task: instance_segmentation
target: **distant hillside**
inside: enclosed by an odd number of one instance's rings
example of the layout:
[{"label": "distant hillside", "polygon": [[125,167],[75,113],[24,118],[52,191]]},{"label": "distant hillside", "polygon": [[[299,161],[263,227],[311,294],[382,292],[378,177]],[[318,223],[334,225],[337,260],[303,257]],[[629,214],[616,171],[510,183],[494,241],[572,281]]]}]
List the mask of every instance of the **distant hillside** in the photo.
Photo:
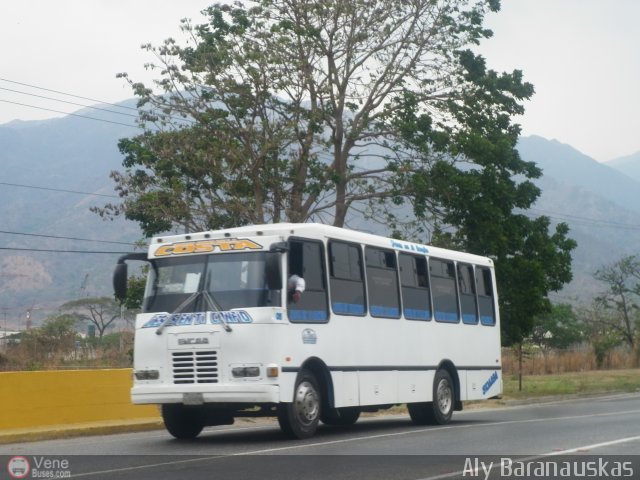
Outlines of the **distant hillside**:
[{"label": "distant hillside", "polygon": [[[110,242],[134,242],[142,237],[137,225],[127,221],[106,222],[88,210],[90,206],[103,204],[117,198],[48,190],[46,188],[115,196],[109,172],[120,167],[122,159],[117,147],[117,139],[137,134],[137,128],[69,116],[59,119],[30,122],[12,122],[0,126],[0,245],[0,307],[7,308],[8,325],[17,327],[24,322],[27,308],[35,308],[33,316],[36,321],[55,311],[60,304],[80,296],[111,295],[110,277],[118,254],[87,253],[34,252],[29,250],[64,250],[114,252],[131,251],[133,246]],[[79,114],[121,122],[120,116],[83,109]],[[92,242],[67,239],[59,239],[17,234],[47,235],[96,240]]]},{"label": "distant hillside", "polygon": [[640,182],[640,152],[635,152],[637,153],[631,155],[615,159],[606,163],[606,165],[611,167],[636,180]]},{"label": "distant hillside", "polygon": [[617,169],[597,161],[583,154],[571,146],[561,143],[556,140],[549,140],[536,136],[520,138],[518,145],[518,149],[523,159],[537,163],[542,169],[545,176],[553,178],[561,184],[574,186],[592,192],[617,203],[622,207],[632,210],[640,211],[640,182],[631,178]]},{"label": "distant hillside", "polygon": [[[35,252],[31,250],[68,250],[102,252],[123,252],[132,250],[131,243],[142,238],[138,225],[126,221],[106,222],[90,212],[89,207],[115,200],[109,171],[121,168],[122,157],[117,149],[117,139],[135,135],[139,131],[132,127],[69,116],[61,119],[32,122],[13,122],[0,126],[0,294],[0,308],[6,308],[9,328],[24,326],[26,310],[33,308],[35,322],[54,312],[63,302],[85,296],[111,295],[111,273],[119,253],[83,253]],[[519,149],[524,159],[536,162],[545,172],[538,182],[544,193],[529,214],[550,216],[554,221],[567,221],[571,228],[571,236],[579,242],[574,264],[575,280],[556,299],[578,298],[587,302],[601,287],[593,279],[594,271],[628,253],[638,253],[640,241],[640,181],[630,167],[639,164],[630,157],[608,164],[600,164],[569,146],[539,137],[525,137],[520,140]],[[134,119],[84,109],[77,113],[112,121],[128,123]],[[352,225],[379,232],[379,225],[367,225],[355,220]],[[34,234],[69,237],[61,239],[16,234]],[[47,190],[49,188],[88,193],[93,195]],[[134,106],[131,100],[124,105]],[[92,239],[88,242],[73,239]]]},{"label": "distant hillside", "polygon": [[540,137],[525,137],[519,141],[519,150],[524,160],[536,162],[543,170],[543,176],[537,183],[542,190],[542,195],[529,213],[536,215],[547,215],[556,223],[561,221],[567,223],[571,229],[570,234],[578,243],[573,262],[574,280],[553,300],[562,301],[577,299],[588,302],[598,293],[602,291],[603,286],[594,280],[593,275],[602,266],[610,264],[626,255],[640,254],[640,182],[635,180],[606,164],[601,164],[571,147],[554,140],[547,140]]}]

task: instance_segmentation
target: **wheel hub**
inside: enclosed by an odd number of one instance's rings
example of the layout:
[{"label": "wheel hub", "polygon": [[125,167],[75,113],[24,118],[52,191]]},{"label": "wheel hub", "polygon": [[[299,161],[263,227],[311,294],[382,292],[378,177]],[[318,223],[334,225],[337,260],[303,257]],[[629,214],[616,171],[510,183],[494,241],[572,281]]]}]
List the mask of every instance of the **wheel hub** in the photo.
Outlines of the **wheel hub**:
[{"label": "wheel hub", "polygon": [[296,417],[297,416],[303,424],[308,425],[312,424],[319,415],[320,403],[318,395],[314,387],[310,382],[304,381],[298,387],[296,391],[296,395],[294,400]]},{"label": "wheel hub", "polygon": [[446,379],[441,379],[437,387],[437,397],[436,401],[437,401],[440,412],[444,414],[448,414],[452,407],[453,403],[453,392],[451,387],[449,383]]}]

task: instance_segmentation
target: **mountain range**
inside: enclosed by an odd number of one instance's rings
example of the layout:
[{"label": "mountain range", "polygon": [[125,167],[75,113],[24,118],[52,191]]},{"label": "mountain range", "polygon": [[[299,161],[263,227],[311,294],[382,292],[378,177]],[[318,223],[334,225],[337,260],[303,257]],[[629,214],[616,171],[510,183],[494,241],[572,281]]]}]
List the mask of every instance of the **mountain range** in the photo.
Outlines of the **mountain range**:
[{"label": "mountain range", "polygon": [[[24,328],[28,309],[35,324],[47,316],[53,314],[63,302],[83,297],[109,295],[111,290],[111,274],[119,253],[79,253],[84,252],[128,252],[142,236],[136,224],[124,220],[106,221],[88,210],[92,206],[101,206],[110,201],[117,201],[109,173],[121,166],[122,159],[117,147],[117,139],[137,134],[138,130],[123,123],[113,114],[85,109],[63,118],[40,121],[14,121],[0,126],[0,307],[10,328]],[[84,116],[90,116],[99,120],[89,120]],[[135,104],[128,102],[122,106]]]},{"label": "mountain range", "polygon": [[[55,312],[62,303],[85,296],[109,295],[111,291],[111,272],[120,252],[133,251],[133,243],[143,238],[137,224],[121,219],[107,222],[88,210],[92,206],[101,206],[110,201],[117,201],[109,171],[121,168],[122,157],[117,148],[118,139],[139,133],[131,119],[114,121],[114,114],[102,111],[85,109],[66,117],[42,121],[14,121],[0,126],[0,307],[10,328],[23,328],[28,309],[36,322]],[[640,249],[640,153],[601,164],[568,145],[535,136],[520,138],[518,148],[524,160],[536,162],[544,172],[536,182],[543,191],[539,199],[527,215],[547,215],[555,222],[567,222],[570,227],[570,236],[578,242],[573,265],[574,279],[563,291],[552,297],[554,301],[587,302],[604,287],[592,278],[596,270]],[[134,100],[117,105],[125,109],[134,107]]]},{"label": "mountain range", "polygon": [[640,254],[640,176],[634,176],[634,172],[640,172],[640,152],[631,156],[605,163],[600,163],[568,145],[535,136],[520,138],[518,149],[523,159],[534,162],[543,170],[543,176],[536,182],[543,192],[529,213],[535,215],[546,215],[556,222],[566,222],[570,228],[570,236],[579,243],[573,255],[573,266],[574,279],[558,294],[551,297],[556,301],[588,302],[597,294],[604,290],[604,285],[594,280],[595,271],[628,255]]}]

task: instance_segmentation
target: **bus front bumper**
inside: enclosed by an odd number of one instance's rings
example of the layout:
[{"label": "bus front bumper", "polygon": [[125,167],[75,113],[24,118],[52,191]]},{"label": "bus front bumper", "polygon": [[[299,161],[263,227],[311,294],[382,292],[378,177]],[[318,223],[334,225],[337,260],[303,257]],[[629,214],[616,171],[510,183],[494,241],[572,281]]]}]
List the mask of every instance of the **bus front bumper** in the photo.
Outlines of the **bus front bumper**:
[{"label": "bus front bumper", "polygon": [[131,399],[134,404],[153,404],[180,403],[194,405],[209,403],[244,403],[249,404],[278,403],[280,399],[280,389],[278,385],[253,384],[227,385],[188,385],[136,385],[131,390]]}]

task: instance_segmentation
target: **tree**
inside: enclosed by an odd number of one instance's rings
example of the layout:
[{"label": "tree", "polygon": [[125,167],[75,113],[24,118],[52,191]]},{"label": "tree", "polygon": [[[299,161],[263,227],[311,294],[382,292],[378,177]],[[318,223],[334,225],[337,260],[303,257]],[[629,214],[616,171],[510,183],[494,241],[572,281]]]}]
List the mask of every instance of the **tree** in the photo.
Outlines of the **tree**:
[{"label": "tree", "polygon": [[466,52],[461,56],[460,83],[467,82],[467,88],[461,97],[447,100],[448,110],[454,119],[447,125],[435,126],[429,114],[419,111],[419,106],[411,96],[405,98],[404,114],[398,119],[404,148],[430,165],[429,169],[418,171],[403,170],[395,179],[401,185],[410,185],[415,216],[425,218],[425,212],[436,211],[432,244],[463,250],[494,258],[499,292],[503,339],[505,344],[519,344],[532,332],[535,316],[551,312],[551,305],[547,297],[548,292],[558,290],[571,279],[571,252],[578,244],[568,237],[568,226],[560,222],[550,234],[550,220],[546,217],[530,218],[520,211],[528,209],[540,195],[540,191],[531,180],[540,177],[541,171],[534,163],[522,161],[516,149],[520,127],[511,123],[510,117],[523,111],[519,101],[532,93],[531,86],[522,83],[520,72],[499,75],[485,67],[483,59]]},{"label": "tree", "polygon": [[571,250],[576,246],[563,223],[550,235],[548,218],[531,219],[513,211],[529,209],[540,193],[531,181],[542,174],[534,164],[522,161],[515,148],[520,129],[510,119],[523,111],[522,103],[533,95],[533,86],[523,81],[521,71],[500,74],[486,67],[484,59],[469,49],[492,33],[482,26],[486,12],[499,10],[498,0],[345,1],[261,0],[248,9],[241,4],[212,6],[205,11],[208,22],[194,27],[188,20],[181,25],[189,41],[184,47],[170,38],[161,47],[144,46],[156,55],[159,74],[155,90],[127,78],[139,100],[141,135],[120,141],[124,171],[111,173],[123,202],[93,209],[106,218],[121,215],[139,222],[147,236],[174,229],[202,230],[254,223],[315,220],[344,227],[349,212],[379,221],[406,238],[422,241],[425,230],[433,231],[433,243],[461,248],[495,258],[506,342],[519,342],[531,332],[534,316],[551,309],[546,294],[570,280]]},{"label": "tree", "polygon": [[94,325],[98,334],[98,338],[101,339],[105,333],[106,329],[110,327],[120,316],[120,305],[114,299],[107,297],[101,297],[99,298],[85,298],[68,302],[62,305],[60,309],[72,312],[80,316],[83,321],[88,321],[90,325]]},{"label": "tree", "polygon": [[542,348],[556,348],[563,349],[581,342],[585,339],[585,334],[586,326],[580,321],[570,305],[566,304],[552,305],[550,313],[539,315],[535,317],[531,339],[534,343]]},{"label": "tree", "polygon": [[579,310],[579,315],[582,321],[587,327],[587,335],[594,349],[597,367],[600,368],[606,367],[610,360],[610,356],[613,350],[623,344],[624,340],[619,330],[611,329],[609,326],[615,313],[603,307],[602,303],[596,301],[589,307],[584,307]]},{"label": "tree", "polygon": [[139,311],[142,307],[147,276],[145,275],[133,275],[127,278],[127,295],[122,305],[128,310],[135,311]]},{"label": "tree", "polygon": [[[428,172],[430,158],[413,159],[412,152],[399,150],[398,120],[405,112],[408,97],[442,130],[456,127],[449,102],[459,102],[474,81],[460,73],[476,67],[477,58],[466,49],[492,33],[481,27],[485,12],[499,8],[496,0],[341,1],[263,0],[255,7],[216,5],[206,10],[209,22],[195,27],[186,21],[182,27],[192,42],[182,47],[170,38],[160,47],[144,46],[157,56],[158,63],[151,67],[161,71],[158,94],[143,84],[130,81],[140,105],[143,134],[120,142],[126,171],[112,174],[124,203],[94,210],[106,216],[123,215],[139,222],[148,236],[180,226],[194,231],[250,223],[321,220],[343,227],[350,207],[368,202],[396,203],[408,200],[412,185],[396,181],[398,172]],[[527,98],[533,90],[516,71],[495,88],[506,97]],[[488,110],[496,98],[485,98]]]},{"label": "tree", "polygon": [[600,322],[612,331],[617,332],[632,349],[636,346],[638,315],[640,308],[636,302],[640,294],[640,260],[635,255],[624,257],[612,264],[603,267],[596,272],[595,278],[603,282],[607,285],[608,290],[595,298],[597,304],[610,314],[601,317]]},{"label": "tree", "polygon": [[63,360],[74,350],[77,337],[77,333],[74,329],[78,319],[75,315],[65,314],[54,316],[46,319],[41,327],[24,331],[21,336],[20,343],[13,348],[13,353],[18,357],[24,357],[28,358],[28,368],[41,368],[46,364],[55,364]]},{"label": "tree", "polygon": [[566,224],[557,224],[555,234],[548,234],[549,220],[545,217],[532,220],[518,216],[502,227],[513,228],[515,222],[516,230],[510,230],[511,249],[497,254],[496,259],[496,273],[500,290],[500,299],[503,339],[507,343],[517,343],[530,334],[533,328],[535,316],[549,312],[551,308],[548,293],[560,290],[564,284],[572,280],[571,263],[571,252],[577,246],[576,242],[567,237],[568,231]]}]

